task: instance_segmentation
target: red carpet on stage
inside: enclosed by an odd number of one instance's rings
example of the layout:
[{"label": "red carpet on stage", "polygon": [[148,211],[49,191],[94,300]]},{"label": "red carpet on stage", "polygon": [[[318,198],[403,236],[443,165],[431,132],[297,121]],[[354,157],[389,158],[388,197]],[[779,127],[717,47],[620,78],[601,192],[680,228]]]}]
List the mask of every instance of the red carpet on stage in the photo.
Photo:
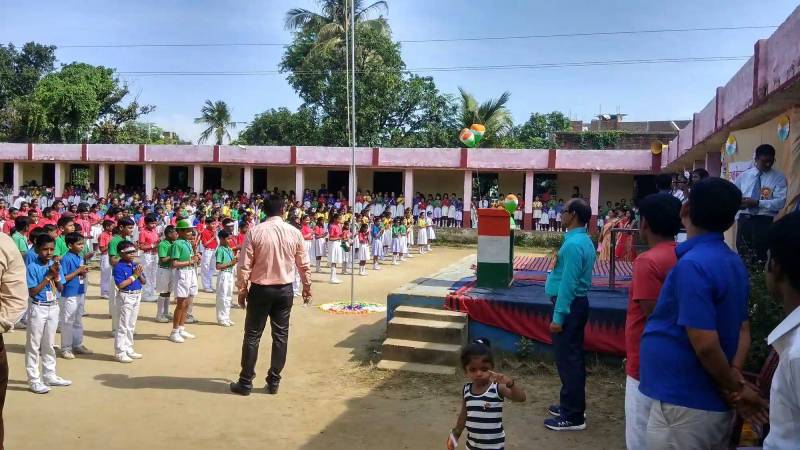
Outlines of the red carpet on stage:
[{"label": "red carpet on stage", "polygon": [[[474,278],[463,279],[456,290],[446,298],[446,308],[467,313],[471,320],[495,327],[547,344],[551,343],[549,328],[553,306],[551,301],[544,291],[544,281],[553,264],[553,257],[515,257],[514,262],[514,281],[511,287],[504,289],[489,289],[476,287]],[[599,262],[595,264],[592,287],[588,294],[590,308],[588,321],[585,331],[585,349],[590,351],[619,356],[625,356],[624,330],[627,302],[632,266],[630,262],[622,261],[616,262],[615,290],[608,287],[609,262]]]}]

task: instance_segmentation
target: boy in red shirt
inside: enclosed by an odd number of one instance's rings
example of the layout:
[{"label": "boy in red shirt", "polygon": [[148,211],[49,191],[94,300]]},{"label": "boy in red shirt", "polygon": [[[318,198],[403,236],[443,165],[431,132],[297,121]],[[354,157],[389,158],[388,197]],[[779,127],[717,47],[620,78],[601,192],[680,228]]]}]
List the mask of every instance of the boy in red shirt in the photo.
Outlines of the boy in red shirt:
[{"label": "boy in red shirt", "polygon": [[639,391],[639,380],[640,342],[647,318],[655,307],[662,286],[667,276],[677,261],[675,236],[681,228],[680,210],[681,202],[671,194],[653,194],[642,199],[639,206],[640,212],[640,235],[650,248],[635,259],[633,263],[633,276],[629,293],[629,301],[626,319],[626,376],[625,416],[626,420],[626,439],[627,447],[633,449],[646,447],[647,424],[652,400]]},{"label": "boy in red shirt", "polygon": [[215,272],[215,253],[218,245],[216,233],[215,220],[212,216],[205,219],[205,225],[200,233],[200,242],[203,248],[201,263],[201,274],[203,287],[203,291],[209,293],[214,292],[212,285],[212,279]]},{"label": "boy in red shirt", "polygon": [[[144,217],[144,226],[140,229],[138,242],[139,248],[142,252],[142,262],[145,278],[149,280],[155,280],[158,264],[157,248],[160,240],[159,235],[156,229],[157,221],[156,215],[149,214]],[[142,301],[149,302],[155,302],[158,297],[155,291],[155,283],[147,283],[143,286],[142,297]]]},{"label": "boy in red shirt", "polygon": [[116,224],[110,220],[104,220],[102,224],[103,230],[98,239],[98,245],[101,256],[101,260],[100,265],[101,273],[100,294],[101,298],[108,299],[111,292],[110,288],[112,269],[108,253],[109,244],[113,236],[112,230]]}]

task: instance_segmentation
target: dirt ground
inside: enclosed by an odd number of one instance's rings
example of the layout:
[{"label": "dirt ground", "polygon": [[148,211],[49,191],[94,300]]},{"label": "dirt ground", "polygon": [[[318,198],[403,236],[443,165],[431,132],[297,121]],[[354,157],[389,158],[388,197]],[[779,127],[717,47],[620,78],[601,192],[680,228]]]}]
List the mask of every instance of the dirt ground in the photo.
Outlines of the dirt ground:
[{"label": "dirt ground", "polygon": [[[179,345],[165,340],[171,326],[154,322],[155,303],[142,305],[135,340],[136,349],[145,358],[128,365],[114,361],[106,301],[97,298],[97,272],[91,273],[85,343],[97,353],[69,361],[58,358],[58,374],[75,382],[71,387],[55,388],[44,396],[28,392],[24,368],[24,331],[5,335],[11,374],[4,413],[7,449],[248,449],[431,449],[442,448],[458,412],[463,376],[441,377],[379,371],[373,368],[385,330],[385,315],[338,316],[296,305],[292,312],[288,359],[279,395],[269,396],[259,389],[269,363],[270,341],[266,334],[257,368],[257,388],[249,398],[229,394],[228,383],[238,375],[244,311],[233,309],[234,328],[225,328],[215,325],[213,294],[200,294],[194,313],[202,323],[188,327],[198,338]],[[560,448],[587,449],[624,449],[624,377],[621,371],[598,369],[588,377],[588,430],[564,434],[548,431],[542,426],[547,406],[557,398],[559,382],[551,365],[503,358],[500,369],[522,380],[529,396],[526,404],[507,404],[504,414],[509,449]],[[385,304],[387,293],[405,283],[430,274],[473,252],[474,248],[435,248],[433,253],[356,279],[356,297]],[[325,283],[327,274],[314,274],[314,303],[349,299],[350,282],[335,286]]]}]

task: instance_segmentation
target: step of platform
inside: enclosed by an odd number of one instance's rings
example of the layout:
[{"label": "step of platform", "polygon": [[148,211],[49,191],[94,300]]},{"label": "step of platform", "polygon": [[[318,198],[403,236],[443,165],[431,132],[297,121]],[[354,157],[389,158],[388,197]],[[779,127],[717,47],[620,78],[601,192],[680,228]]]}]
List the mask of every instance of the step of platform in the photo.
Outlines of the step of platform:
[{"label": "step of platform", "polygon": [[461,346],[459,345],[416,341],[392,338],[389,338],[384,341],[382,348],[382,359],[403,362],[410,362],[439,365],[457,366],[460,356]]},{"label": "step of platform", "polygon": [[385,370],[400,370],[421,373],[445,375],[454,375],[456,370],[455,366],[449,366],[419,363],[396,361],[386,360],[382,360],[377,364],[377,368]]},{"label": "step of platform", "polygon": [[436,320],[459,323],[467,323],[468,318],[467,314],[459,312],[438,309],[410,306],[400,306],[394,309],[394,317],[399,317],[432,320]]},{"label": "step of platform", "polygon": [[464,345],[466,341],[467,329],[467,324],[438,320],[432,320],[402,317],[395,317],[389,322],[387,333],[389,338],[445,344]]}]

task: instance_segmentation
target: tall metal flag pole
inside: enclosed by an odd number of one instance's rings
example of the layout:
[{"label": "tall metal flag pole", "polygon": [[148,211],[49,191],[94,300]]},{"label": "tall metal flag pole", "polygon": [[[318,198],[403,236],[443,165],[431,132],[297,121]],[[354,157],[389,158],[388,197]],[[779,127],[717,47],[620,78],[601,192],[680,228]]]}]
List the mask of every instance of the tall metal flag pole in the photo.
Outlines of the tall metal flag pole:
[{"label": "tall metal flag pole", "polygon": [[[349,207],[353,208],[355,201],[355,194],[357,183],[357,177],[355,159],[356,137],[355,73],[355,35],[356,31],[355,12],[355,0],[350,0],[350,68],[351,72],[350,77],[351,82],[350,101],[350,110],[351,118],[350,122],[351,130],[351,149],[350,186],[348,198]],[[350,271],[351,281],[350,302],[352,307],[354,304],[354,295],[355,275],[354,271],[355,263],[355,256],[353,246],[350,247],[351,258]],[[356,236],[354,220],[350,220],[351,236]]]}]

